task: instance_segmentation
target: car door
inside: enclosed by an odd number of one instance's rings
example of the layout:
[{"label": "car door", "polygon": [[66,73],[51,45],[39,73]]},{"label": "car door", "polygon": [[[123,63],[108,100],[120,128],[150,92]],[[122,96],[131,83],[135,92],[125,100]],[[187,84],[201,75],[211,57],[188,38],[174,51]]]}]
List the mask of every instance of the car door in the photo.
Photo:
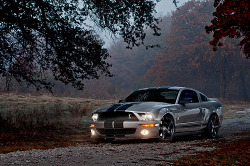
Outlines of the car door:
[{"label": "car door", "polygon": [[207,98],[204,94],[200,93],[199,92],[200,98],[200,100],[202,112],[202,123],[205,127],[206,125],[207,119],[208,119],[210,115],[213,108],[212,106],[211,108],[211,103],[209,102],[208,97]]},{"label": "car door", "polygon": [[193,90],[183,90],[180,95],[179,98],[178,105],[179,103],[179,109],[176,120],[176,125],[177,131],[183,132],[188,131],[195,131],[201,129],[202,114],[199,99],[197,93]]}]

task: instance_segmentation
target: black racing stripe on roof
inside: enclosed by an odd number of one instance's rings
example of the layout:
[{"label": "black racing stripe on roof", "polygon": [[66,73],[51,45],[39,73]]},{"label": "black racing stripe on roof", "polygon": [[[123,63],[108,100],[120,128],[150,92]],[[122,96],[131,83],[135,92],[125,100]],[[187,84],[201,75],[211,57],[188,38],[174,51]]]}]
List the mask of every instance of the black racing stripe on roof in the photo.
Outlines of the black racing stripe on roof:
[{"label": "black racing stripe on roof", "polygon": [[163,86],[161,87],[151,87],[139,89],[137,90],[151,90],[164,89],[168,89],[172,87],[168,86]]},{"label": "black racing stripe on roof", "polygon": [[172,86],[162,86],[160,87],[151,87],[139,89],[136,91],[145,90],[156,90],[169,89],[175,89],[179,90],[183,88],[184,88],[186,87]]}]

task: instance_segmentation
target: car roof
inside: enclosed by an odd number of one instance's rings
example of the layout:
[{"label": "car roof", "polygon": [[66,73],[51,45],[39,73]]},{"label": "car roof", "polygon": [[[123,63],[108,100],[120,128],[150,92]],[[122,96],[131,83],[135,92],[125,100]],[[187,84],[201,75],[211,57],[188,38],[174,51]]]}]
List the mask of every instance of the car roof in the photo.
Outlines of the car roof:
[{"label": "car roof", "polygon": [[160,89],[158,90],[162,89],[165,89],[178,90],[185,88],[185,87],[171,86],[162,86],[160,87],[153,87],[138,89],[139,90],[155,90]]}]

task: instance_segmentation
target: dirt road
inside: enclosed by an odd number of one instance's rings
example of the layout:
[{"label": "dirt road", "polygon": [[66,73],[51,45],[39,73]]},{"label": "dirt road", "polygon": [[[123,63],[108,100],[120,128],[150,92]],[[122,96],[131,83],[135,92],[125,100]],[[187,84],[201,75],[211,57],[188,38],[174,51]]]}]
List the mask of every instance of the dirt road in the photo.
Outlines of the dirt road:
[{"label": "dirt road", "polygon": [[[132,140],[118,140],[111,144],[98,144],[87,141],[73,147],[60,148],[44,150],[19,151],[6,154],[0,154],[0,165],[66,165],[73,166],[88,165],[138,165],[170,165],[172,164],[171,160],[176,159],[184,155],[192,155],[198,153],[196,152],[213,150],[214,148],[212,144],[214,140],[203,138],[199,136],[184,136],[180,137],[177,137],[173,143],[162,143],[150,141]],[[246,112],[242,112],[241,118],[226,119],[223,121],[223,125],[220,130],[220,139],[227,141],[236,137],[232,134],[243,132],[241,131],[250,131],[250,110],[246,110]]]}]

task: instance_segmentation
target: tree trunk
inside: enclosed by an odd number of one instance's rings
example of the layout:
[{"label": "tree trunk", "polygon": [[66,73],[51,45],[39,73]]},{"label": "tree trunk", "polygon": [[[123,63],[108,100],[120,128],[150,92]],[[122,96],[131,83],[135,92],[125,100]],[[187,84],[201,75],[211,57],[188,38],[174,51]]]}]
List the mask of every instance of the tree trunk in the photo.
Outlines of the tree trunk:
[{"label": "tree trunk", "polygon": [[243,73],[241,71],[239,77],[242,85],[243,95],[243,97],[245,101],[249,101],[249,96],[248,95],[246,86],[245,81],[245,77]]}]

